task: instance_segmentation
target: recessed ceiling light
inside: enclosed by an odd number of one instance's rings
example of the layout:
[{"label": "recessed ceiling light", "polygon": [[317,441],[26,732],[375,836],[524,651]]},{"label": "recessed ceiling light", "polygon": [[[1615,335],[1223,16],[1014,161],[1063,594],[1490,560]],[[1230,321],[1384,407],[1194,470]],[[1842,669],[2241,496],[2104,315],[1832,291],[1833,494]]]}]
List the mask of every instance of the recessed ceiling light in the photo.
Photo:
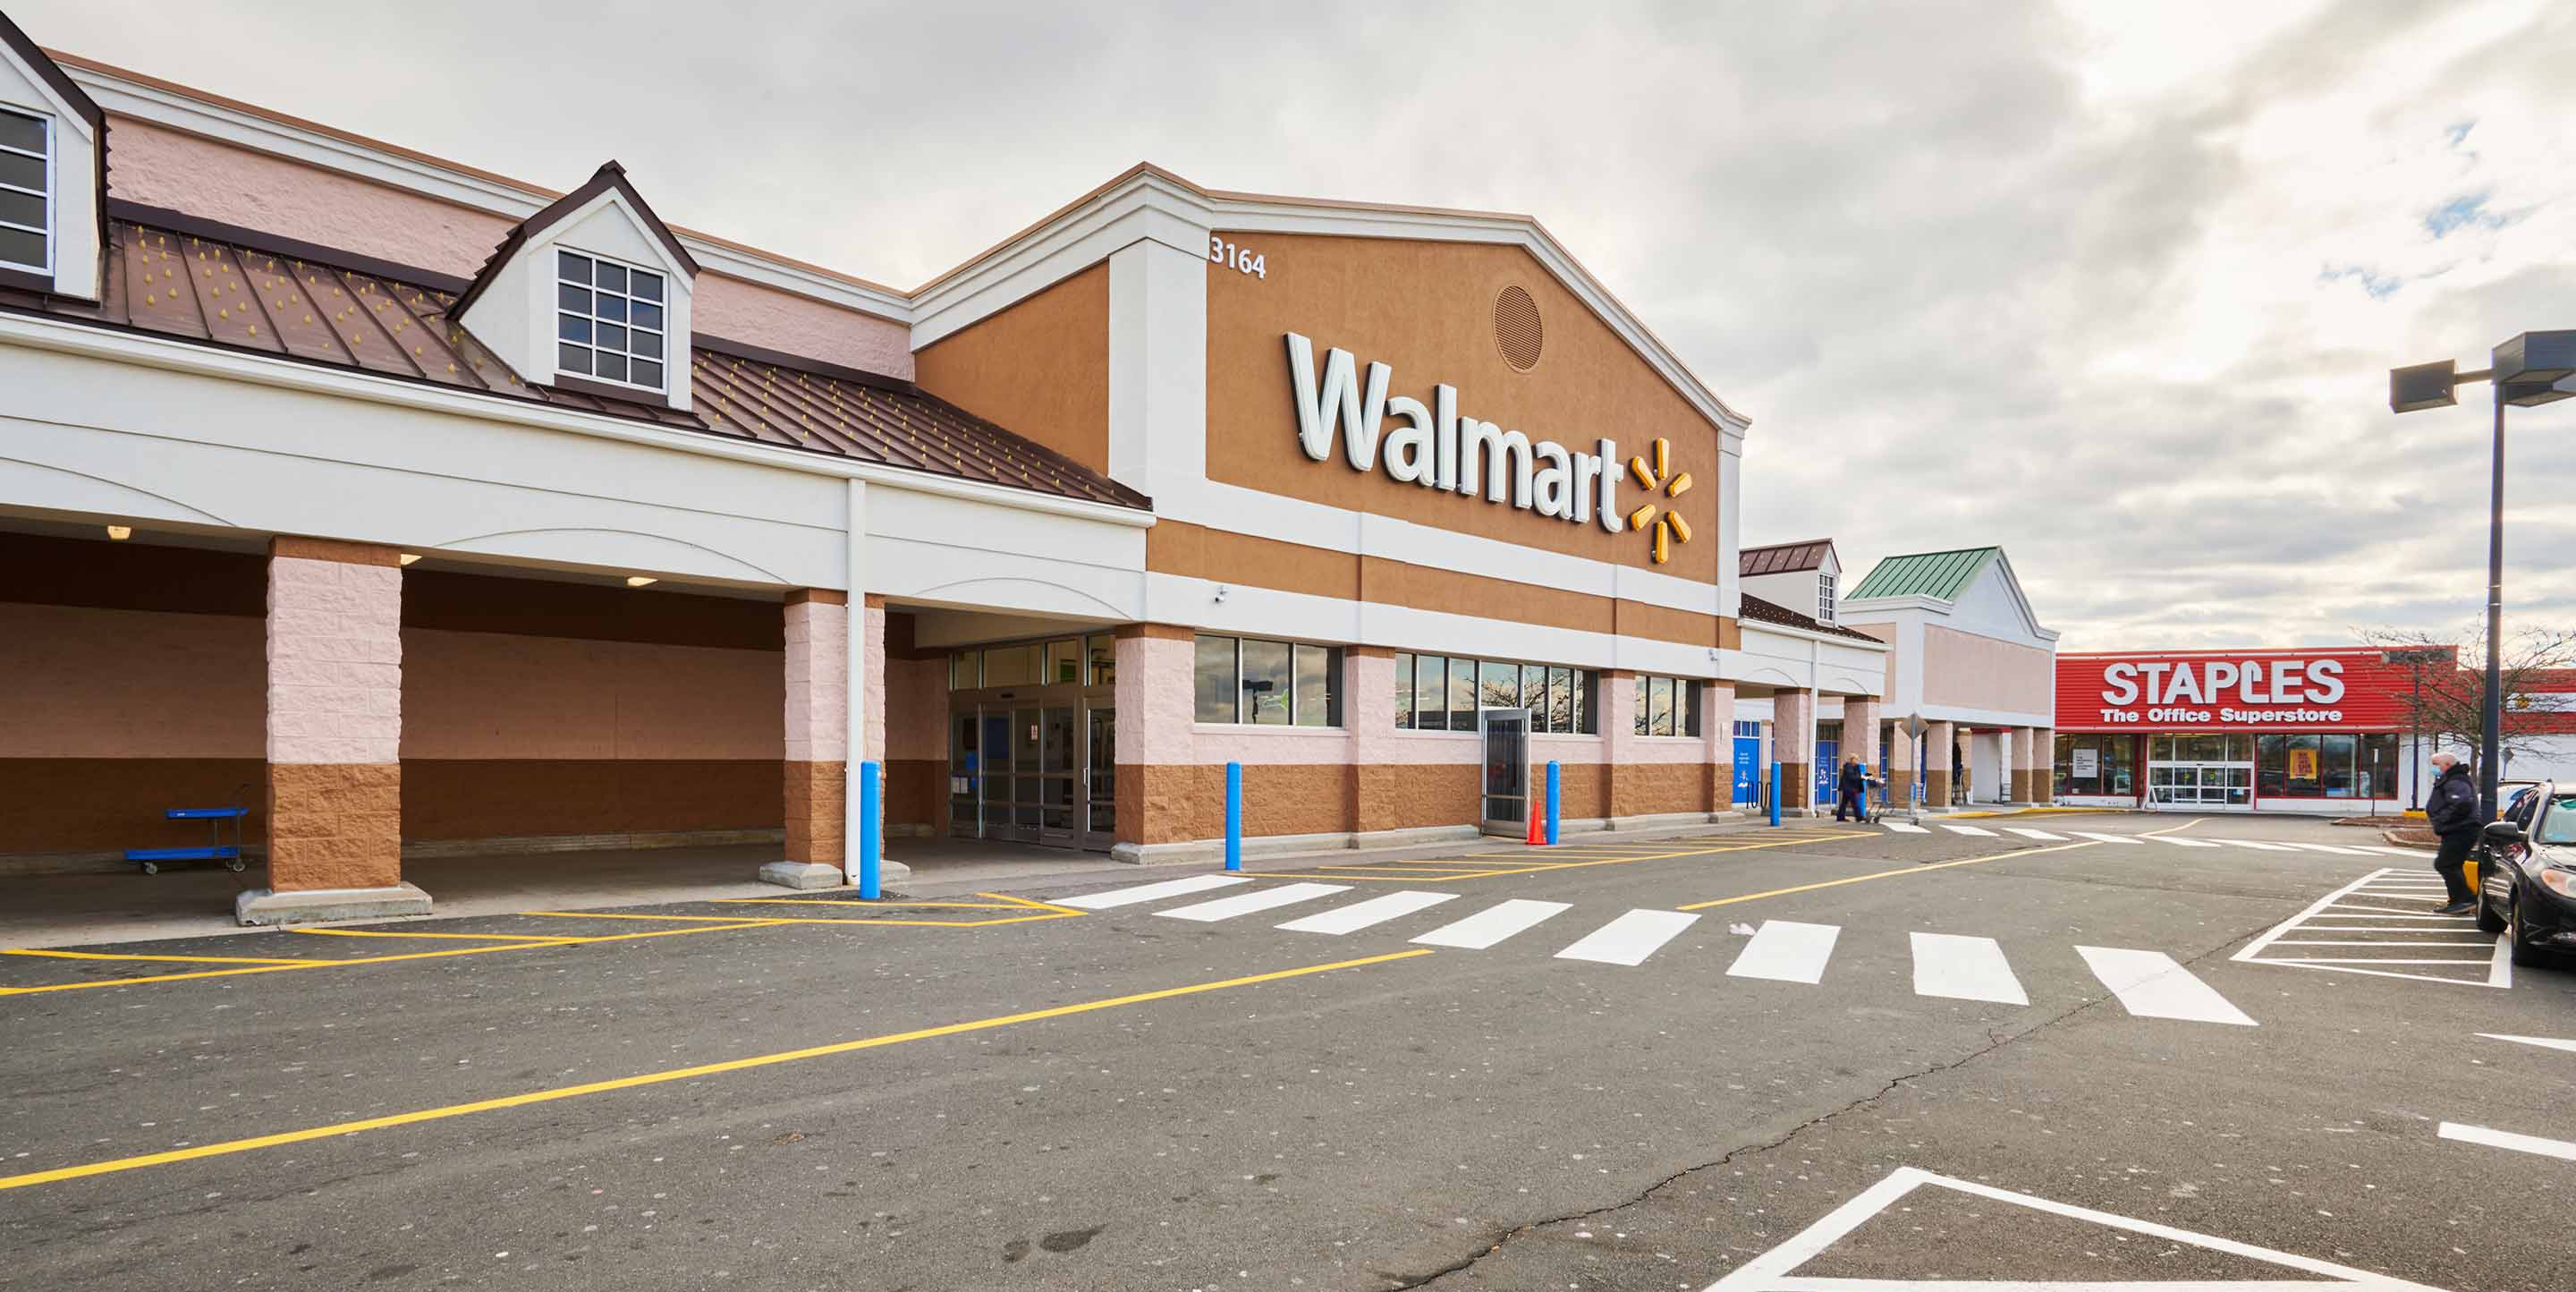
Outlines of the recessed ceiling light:
[{"label": "recessed ceiling light", "polygon": [[658,578],[638,575],[626,577],[626,584],[631,588],[642,588],[658,582]]},{"label": "recessed ceiling light", "polygon": [[400,566],[408,567],[421,559],[421,555],[416,553],[400,553],[398,558]]},{"label": "recessed ceiling light", "polygon": [[122,541],[129,539],[133,532],[130,526],[110,524],[105,527],[107,535],[111,540]]}]

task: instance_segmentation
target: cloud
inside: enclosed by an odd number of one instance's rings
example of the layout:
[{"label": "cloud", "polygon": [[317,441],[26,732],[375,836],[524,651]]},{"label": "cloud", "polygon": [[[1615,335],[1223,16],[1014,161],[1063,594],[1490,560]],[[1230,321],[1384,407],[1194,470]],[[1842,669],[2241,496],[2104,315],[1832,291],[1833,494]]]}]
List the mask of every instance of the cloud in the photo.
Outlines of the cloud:
[{"label": "cloud", "polygon": [[[633,4],[611,14],[469,0],[423,24],[415,12],[301,0],[173,8],[148,23],[83,0],[17,0],[11,13],[45,43],[560,188],[616,155],[670,220],[907,288],[982,250],[1142,158],[1220,188],[1526,212],[1537,216],[1725,398],[1755,417],[1744,476],[1746,542],[1833,534],[1854,566],[1891,553],[2001,542],[2068,648],[2341,642],[2357,624],[2456,625],[2483,599],[2487,418],[2477,405],[2394,418],[2383,403],[2388,366],[2448,357],[2482,368],[2484,348],[2521,330],[2576,325],[2576,77],[2576,6],[2509,0],[2439,6],[2335,0],[1717,6],[1701,4],[903,5]],[[2576,494],[2576,402],[2514,414],[2514,613],[2576,622],[2576,593],[2547,504]]]}]

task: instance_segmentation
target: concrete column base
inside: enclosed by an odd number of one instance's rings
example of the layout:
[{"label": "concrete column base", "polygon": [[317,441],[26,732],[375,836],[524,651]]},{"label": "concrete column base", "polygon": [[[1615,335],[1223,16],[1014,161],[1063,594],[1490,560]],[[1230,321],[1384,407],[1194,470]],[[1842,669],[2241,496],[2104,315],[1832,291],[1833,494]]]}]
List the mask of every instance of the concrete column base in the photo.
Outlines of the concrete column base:
[{"label": "concrete column base", "polygon": [[[764,864],[758,872],[758,879],[763,882],[799,890],[835,888],[851,886],[846,873],[841,867],[814,863],[781,860]],[[879,863],[879,884],[889,886],[908,879],[913,869],[904,863],[881,859]]]},{"label": "concrete column base", "polygon": [[432,898],[419,887],[406,882],[380,887],[275,891],[267,888],[242,891],[236,897],[236,920],[244,926],[283,926],[338,921],[348,921],[428,914],[432,908]]}]

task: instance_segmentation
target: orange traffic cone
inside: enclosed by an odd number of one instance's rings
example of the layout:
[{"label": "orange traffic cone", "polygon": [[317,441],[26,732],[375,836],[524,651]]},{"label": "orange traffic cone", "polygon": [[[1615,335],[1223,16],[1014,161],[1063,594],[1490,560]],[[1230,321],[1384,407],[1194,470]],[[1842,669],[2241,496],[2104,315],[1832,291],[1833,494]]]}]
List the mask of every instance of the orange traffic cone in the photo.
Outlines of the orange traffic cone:
[{"label": "orange traffic cone", "polygon": [[1536,803],[1531,803],[1526,814],[1528,818],[1528,830],[1525,842],[1530,846],[1545,846],[1544,833]]}]

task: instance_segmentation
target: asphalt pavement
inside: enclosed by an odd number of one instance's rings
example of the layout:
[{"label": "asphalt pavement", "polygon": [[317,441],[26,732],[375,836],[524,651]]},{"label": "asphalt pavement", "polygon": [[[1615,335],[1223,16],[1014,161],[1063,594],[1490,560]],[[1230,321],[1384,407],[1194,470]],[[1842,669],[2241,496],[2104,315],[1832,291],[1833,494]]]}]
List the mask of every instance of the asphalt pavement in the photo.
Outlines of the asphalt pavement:
[{"label": "asphalt pavement", "polygon": [[1237,878],[1194,869],[862,906],[838,895],[413,922],[0,957],[0,1288],[1747,1289],[1889,1292],[1889,1281],[2268,1281],[2562,1292],[2576,1280],[2576,1078],[2576,971],[2505,969],[2466,921],[2430,919],[2424,856],[2381,853],[2375,833],[2305,821],[2049,814],[1933,822],[1921,834],[1820,821],[1257,871]]}]

